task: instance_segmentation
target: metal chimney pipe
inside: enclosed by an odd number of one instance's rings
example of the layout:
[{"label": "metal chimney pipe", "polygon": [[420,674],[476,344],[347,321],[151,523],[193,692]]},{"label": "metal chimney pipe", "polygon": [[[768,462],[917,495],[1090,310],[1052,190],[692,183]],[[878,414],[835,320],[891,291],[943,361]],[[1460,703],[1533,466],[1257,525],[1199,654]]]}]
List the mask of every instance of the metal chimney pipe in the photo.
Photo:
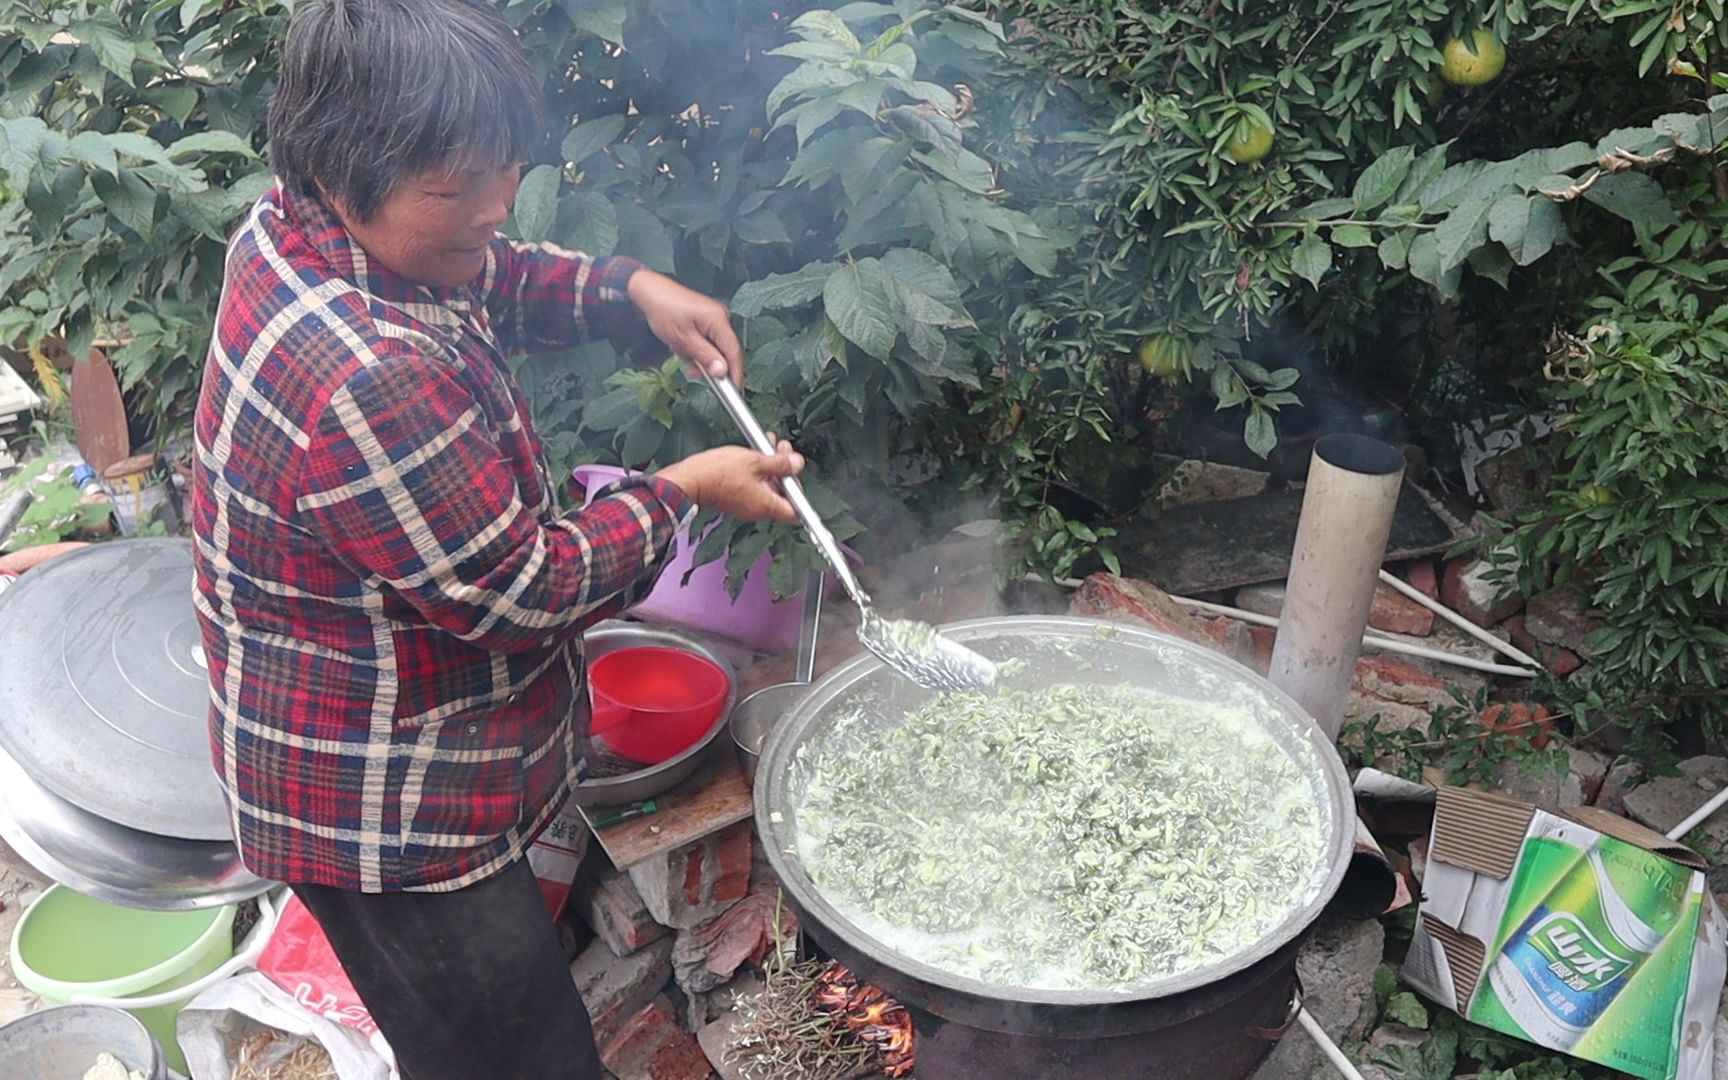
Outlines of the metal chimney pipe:
[{"label": "metal chimney pipe", "polygon": [[1297,701],[1334,740],[1338,736],[1403,478],[1405,459],[1394,447],[1361,435],[1342,434],[1320,437],[1313,450],[1269,678]]}]

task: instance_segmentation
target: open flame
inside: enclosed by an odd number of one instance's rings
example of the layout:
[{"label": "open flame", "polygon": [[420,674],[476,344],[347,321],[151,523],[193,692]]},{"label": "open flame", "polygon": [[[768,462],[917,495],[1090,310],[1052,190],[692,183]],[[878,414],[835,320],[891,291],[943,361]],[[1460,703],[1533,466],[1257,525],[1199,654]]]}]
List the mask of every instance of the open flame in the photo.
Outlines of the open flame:
[{"label": "open flame", "polygon": [[910,1074],[914,1064],[914,1036],[911,1018],[905,1009],[878,988],[860,982],[856,976],[838,962],[831,962],[818,979],[814,999],[818,1008],[829,1015],[840,1018],[860,1039],[877,1049],[886,1076],[897,1078]]}]

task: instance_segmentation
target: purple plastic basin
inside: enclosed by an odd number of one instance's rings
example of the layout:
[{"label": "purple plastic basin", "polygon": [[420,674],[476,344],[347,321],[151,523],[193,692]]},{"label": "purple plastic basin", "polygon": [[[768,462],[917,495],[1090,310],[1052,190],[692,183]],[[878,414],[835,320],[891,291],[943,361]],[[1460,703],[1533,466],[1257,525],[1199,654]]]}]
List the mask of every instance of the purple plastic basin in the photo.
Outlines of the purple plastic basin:
[{"label": "purple plastic basin", "polygon": [[[724,556],[693,571],[687,586],[682,581],[691,568],[696,545],[686,529],[677,536],[677,550],[652,592],[629,613],[643,621],[721,635],[768,654],[784,654],[796,650],[802,613],[803,591],[776,602],[769,586],[771,559],[766,551],[749,569],[736,602],[727,592]],[[572,484],[585,494],[585,504],[606,485],[639,473],[614,466],[594,464],[577,467],[572,474]],[[831,574],[823,576],[825,592],[836,584]]]}]

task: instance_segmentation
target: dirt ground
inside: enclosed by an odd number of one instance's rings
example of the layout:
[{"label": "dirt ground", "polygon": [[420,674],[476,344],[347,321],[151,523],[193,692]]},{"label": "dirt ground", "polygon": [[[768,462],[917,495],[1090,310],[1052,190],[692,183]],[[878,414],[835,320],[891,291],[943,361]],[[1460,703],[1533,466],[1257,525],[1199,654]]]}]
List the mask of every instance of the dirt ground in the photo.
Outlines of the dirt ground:
[{"label": "dirt ground", "polygon": [[36,995],[18,984],[10,969],[9,946],[15,926],[28,906],[48,887],[49,882],[33,870],[4,842],[0,840],[0,1024],[6,1023],[38,1008],[40,1003]]}]

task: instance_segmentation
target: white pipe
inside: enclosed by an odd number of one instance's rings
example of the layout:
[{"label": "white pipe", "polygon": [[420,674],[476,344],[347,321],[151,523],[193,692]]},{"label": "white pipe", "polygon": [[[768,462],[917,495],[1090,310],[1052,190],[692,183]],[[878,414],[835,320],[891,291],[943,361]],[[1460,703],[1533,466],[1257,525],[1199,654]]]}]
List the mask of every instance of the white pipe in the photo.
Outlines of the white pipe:
[{"label": "white pipe", "polygon": [[[1521,677],[1534,677],[1538,672],[1524,668],[1498,664],[1410,643],[1365,631],[1362,640],[1362,647],[1381,651],[1391,652],[1439,661],[1461,667],[1493,674]],[[1211,614],[1219,615],[1258,625],[1277,628],[1280,622],[1277,618],[1228,606],[1186,597],[1172,595],[1171,599],[1178,604]]]},{"label": "white pipe", "polygon": [[1539,660],[1485,630],[1451,609],[1427,596],[1403,580],[1382,569],[1379,572],[1379,580],[1430,610],[1466,633],[1506,656],[1539,671],[1545,669],[1545,665]]},{"label": "white pipe", "polygon": [[1707,819],[1728,802],[1728,789],[1727,787],[1701,806],[1666,834],[1667,839],[1678,840],[1695,827]]},{"label": "white pipe", "polygon": [[1316,441],[1312,455],[1290,565],[1280,629],[1273,650],[1269,679],[1290,695],[1332,739],[1337,737],[1361,648],[1379,568],[1382,564],[1406,464],[1403,455],[1384,442],[1358,435],[1328,435]]},{"label": "white pipe", "polygon": [[1306,1009],[1299,1007],[1297,1013],[1297,1019],[1299,1023],[1338,1072],[1348,1080],[1364,1080],[1363,1076],[1355,1066],[1343,1053]]}]

